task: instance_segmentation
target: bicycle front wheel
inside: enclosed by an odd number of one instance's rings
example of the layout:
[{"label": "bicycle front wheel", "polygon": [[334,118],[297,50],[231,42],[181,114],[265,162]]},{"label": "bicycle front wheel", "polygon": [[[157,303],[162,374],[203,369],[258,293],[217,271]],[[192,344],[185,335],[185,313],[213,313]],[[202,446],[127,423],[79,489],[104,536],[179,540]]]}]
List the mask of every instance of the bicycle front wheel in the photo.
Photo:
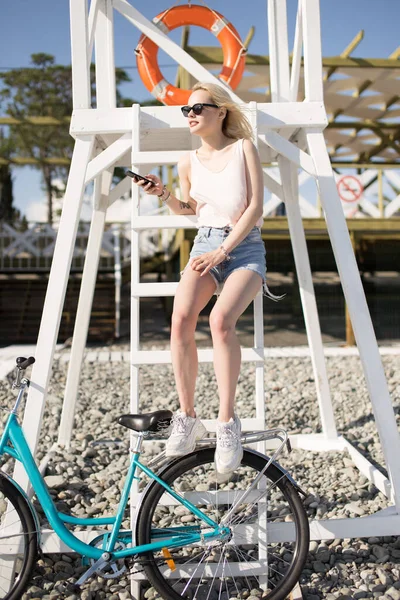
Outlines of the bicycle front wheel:
[{"label": "bicycle front wheel", "polygon": [[[261,597],[271,600],[285,599],[297,582],[306,559],[309,545],[309,531],[308,520],[301,500],[294,486],[283,472],[272,463],[255,486],[225,523],[231,530],[231,538],[226,541],[206,541],[169,550],[173,563],[165,557],[162,551],[149,552],[142,556],[141,561],[149,581],[163,599],[174,600],[184,598],[202,600]],[[191,454],[176,461],[163,472],[162,477],[175,491],[188,499],[216,522],[220,522],[234,504],[244,493],[267,464],[267,457],[245,449],[241,465],[231,476],[224,478],[216,473],[213,448],[198,449]],[[138,516],[137,529],[137,544],[149,544],[156,529],[198,525],[205,531],[210,529],[202,520],[182,505],[176,503],[160,484],[154,482],[147,492]]]},{"label": "bicycle front wheel", "polygon": [[35,523],[32,513],[24,497],[8,478],[0,473],[0,599],[5,600],[20,600],[26,587],[29,583],[37,554],[37,535]]}]

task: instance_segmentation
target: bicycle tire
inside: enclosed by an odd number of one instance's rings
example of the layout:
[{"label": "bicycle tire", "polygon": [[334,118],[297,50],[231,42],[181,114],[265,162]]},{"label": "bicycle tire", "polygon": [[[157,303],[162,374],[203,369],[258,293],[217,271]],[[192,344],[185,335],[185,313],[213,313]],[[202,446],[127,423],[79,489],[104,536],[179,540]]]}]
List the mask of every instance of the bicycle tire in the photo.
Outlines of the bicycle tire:
[{"label": "bicycle tire", "polygon": [[7,591],[4,587],[6,583],[6,579],[2,578],[0,581],[0,596],[1,600],[20,600],[24,592],[30,581],[38,552],[38,540],[35,520],[31,510],[26,500],[22,494],[9,478],[0,473],[0,497],[1,505],[0,514],[1,530],[7,514],[7,525],[1,533],[0,546],[0,554],[2,545],[3,544],[11,543],[16,538],[15,531],[21,531],[21,537],[24,541],[22,544],[22,553],[18,555],[17,564],[10,568],[5,564],[1,565],[7,576],[7,569],[9,568],[15,571],[9,583],[10,587]]},{"label": "bicycle tire", "polygon": [[[268,575],[272,573],[268,583],[269,594],[264,587],[263,599],[280,600],[286,598],[298,581],[305,563],[309,547],[309,528],[308,519],[301,499],[293,484],[273,462],[264,474],[263,480],[271,483],[271,497],[282,495],[293,512],[284,514],[294,521],[296,537],[291,563],[278,583],[272,584],[273,579],[277,577],[271,570],[270,558],[268,558]],[[178,600],[183,597],[199,599],[203,597],[209,599],[216,596],[210,594],[208,588],[201,594],[201,573],[195,578],[199,580],[195,593],[189,588],[179,589],[170,577],[171,573],[164,577],[158,565],[162,560],[159,552],[149,552],[142,555],[139,559],[150,583],[164,600]],[[153,520],[162,495],[167,493],[159,483],[155,482],[149,487],[139,511],[136,530],[136,542],[141,545],[150,543]],[[161,476],[172,488],[175,482],[191,470],[208,465],[208,473],[214,468],[214,447],[196,450],[188,456],[183,457],[166,467]],[[256,473],[261,471],[268,461],[267,457],[249,450],[244,450],[243,458],[239,469],[253,469]],[[226,582],[226,591],[229,597],[242,598],[239,579],[244,579],[239,576],[235,583],[237,593],[230,592]],[[235,543],[232,547],[238,559],[247,560],[241,549],[247,544],[240,545]],[[221,585],[224,575],[219,577],[215,574],[211,585],[219,585],[218,599],[221,594]],[[237,486],[242,485],[240,480],[241,474],[234,473],[232,478]],[[203,563],[210,558],[210,552],[207,548],[203,554],[209,553]],[[233,550],[226,546],[226,558]],[[190,558],[181,562],[182,566],[191,562]],[[251,513],[254,509],[255,503],[250,508]],[[175,522],[166,526],[175,526]],[[171,549],[172,555],[177,550]],[[229,485],[229,481],[221,486]],[[276,555],[272,554],[274,562]],[[283,517],[276,517],[281,521]],[[173,514],[172,519],[177,519]],[[268,511],[270,505],[268,500]]]}]

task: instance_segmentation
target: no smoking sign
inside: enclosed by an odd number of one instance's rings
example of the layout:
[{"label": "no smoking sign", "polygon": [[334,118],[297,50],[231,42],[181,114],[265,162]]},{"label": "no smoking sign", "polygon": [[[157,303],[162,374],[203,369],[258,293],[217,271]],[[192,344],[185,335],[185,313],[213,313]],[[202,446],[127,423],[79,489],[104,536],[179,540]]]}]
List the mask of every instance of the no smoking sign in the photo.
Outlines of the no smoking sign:
[{"label": "no smoking sign", "polygon": [[350,175],[344,175],[338,180],[337,185],[338,192],[340,197],[342,201],[349,203],[357,202],[360,199],[363,192],[363,187],[361,181],[357,177]]}]

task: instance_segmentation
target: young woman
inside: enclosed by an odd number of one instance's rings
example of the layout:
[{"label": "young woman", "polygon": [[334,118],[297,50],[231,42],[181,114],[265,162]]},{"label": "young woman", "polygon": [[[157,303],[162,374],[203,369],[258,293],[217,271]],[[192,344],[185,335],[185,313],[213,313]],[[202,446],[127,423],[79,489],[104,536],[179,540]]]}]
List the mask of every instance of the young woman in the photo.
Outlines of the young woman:
[{"label": "young woman", "polygon": [[245,116],[222,87],[208,83],[198,83],[194,87],[187,106],[181,108],[192,134],[201,137],[201,148],[183,156],[178,165],[182,199],[177,198],[165,188],[159,178],[151,174],[146,176],[153,184],[138,182],[147,194],[157,194],[175,214],[196,214],[198,229],[188,263],[181,275],[174,300],[171,333],[172,363],[181,410],[173,417],[171,434],[166,445],[166,456],[185,455],[193,450],[197,441],[207,432],[194,410],[195,385],[198,371],[198,359],[195,341],[195,330],[199,314],[215,293],[218,297],[210,315],[210,323],[214,352],[214,367],[218,386],[220,405],[216,431],[217,443],[215,458],[217,472],[229,473],[235,470],[241,462],[243,452],[240,441],[241,429],[240,422],[234,411],[235,394],[241,363],[241,351],[235,328],[238,319],[263,286],[263,292],[270,296],[265,279],[266,271],[265,250],[260,231],[263,221],[263,175],[258,153],[252,142],[252,129]]}]

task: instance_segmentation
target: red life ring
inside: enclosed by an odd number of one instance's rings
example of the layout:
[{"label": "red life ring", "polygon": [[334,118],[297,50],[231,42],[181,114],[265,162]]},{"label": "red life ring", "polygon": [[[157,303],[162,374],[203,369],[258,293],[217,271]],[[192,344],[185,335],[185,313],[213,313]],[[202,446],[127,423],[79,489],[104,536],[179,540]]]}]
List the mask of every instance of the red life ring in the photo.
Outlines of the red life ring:
[{"label": "red life ring", "polygon": [[[216,35],[222,46],[224,60],[222,70],[218,77],[233,89],[237,87],[242,77],[245,65],[245,56],[246,50],[241,41],[237,30],[219,13],[207,7],[198,5],[183,5],[170,8],[156,16],[153,20],[161,30],[166,33],[178,27],[188,25],[195,25],[207,29]],[[147,89],[158,99],[166,105],[182,105],[187,104],[191,91],[175,87],[165,80],[159,68],[157,60],[158,46],[146,36],[142,35],[135,51],[137,56],[137,65],[140,76]]]}]

